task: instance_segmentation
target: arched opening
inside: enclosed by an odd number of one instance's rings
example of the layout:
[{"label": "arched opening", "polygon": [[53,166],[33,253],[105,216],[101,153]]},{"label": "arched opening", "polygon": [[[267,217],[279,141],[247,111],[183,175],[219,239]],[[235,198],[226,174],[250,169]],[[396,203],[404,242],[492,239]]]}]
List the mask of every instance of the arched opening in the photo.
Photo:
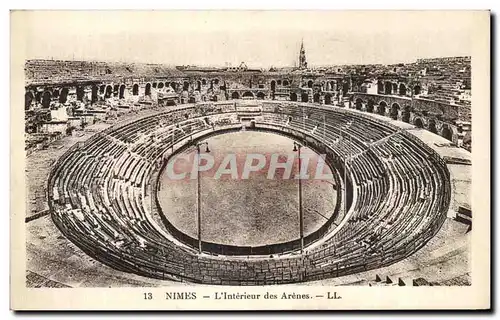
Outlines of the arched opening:
[{"label": "arched opening", "polygon": [[448,125],[444,124],[442,128],[441,136],[450,141],[453,141],[453,133],[451,129],[450,129]]},{"label": "arched opening", "polygon": [[385,101],[381,101],[379,104],[378,110],[378,114],[383,115],[385,115],[386,111],[387,103]]},{"label": "arched opening", "polygon": [[319,93],[315,93],[317,94],[314,94],[313,99],[314,103],[319,103],[320,101],[320,97]]},{"label": "arched opening", "polygon": [[124,97],[125,90],[125,86],[123,83],[120,87],[119,92],[119,99],[123,99]]},{"label": "arched opening", "polygon": [[111,85],[108,85],[107,87],[106,85],[105,98],[107,98],[111,97],[112,93],[112,89]]},{"label": "arched opening", "polygon": [[416,85],[414,88],[414,95],[419,95],[421,93],[421,89],[420,85]]},{"label": "arched opening", "polygon": [[297,94],[293,92],[290,94],[290,100],[293,101],[297,101],[298,99]]},{"label": "arched opening", "polygon": [[369,99],[367,103],[366,111],[370,113],[372,113],[374,109],[374,101],[371,99]]},{"label": "arched opening", "polygon": [[344,84],[343,82],[343,86],[342,89],[344,97],[348,92],[349,90],[349,85],[346,81]]},{"label": "arched opening", "polygon": [[147,83],[145,89],[145,96],[150,96],[151,94],[151,83]]},{"label": "arched opening", "polygon": [[33,94],[30,92],[26,92],[25,95],[25,110],[28,110],[31,105],[32,102],[34,98]]},{"label": "arched opening", "polygon": [[198,80],[197,82],[197,86],[196,90],[199,91],[201,91],[201,81]]},{"label": "arched opening", "polygon": [[59,98],[59,102],[62,103],[66,103],[69,90],[67,89],[69,88],[63,88],[61,91]]},{"label": "arched opening", "polygon": [[308,102],[309,98],[309,95],[307,93],[303,93],[301,96],[301,101],[304,102]]},{"label": "arched opening", "polygon": [[377,85],[377,91],[379,94],[383,94],[384,92],[384,86],[382,81],[378,80]]},{"label": "arched opening", "polygon": [[408,123],[410,122],[410,113],[411,107],[409,106],[405,106],[405,107],[402,113],[402,121]]},{"label": "arched opening", "polygon": [[232,93],[231,96],[232,99],[239,99],[239,93],[235,91],[235,92]]},{"label": "arched opening", "polygon": [[184,80],[183,87],[183,91],[188,91],[189,89],[189,82],[185,81]]},{"label": "arched opening", "polygon": [[362,101],[363,103],[362,99],[358,98],[357,100],[356,98],[355,105],[355,109],[360,110],[362,109]]},{"label": "arched opening", "polygon": [[92,104],[96,102],[98,99],[98,87],[95,85],[93,85],[91,91],[91,102]]},{"label": "arched opening", "polygon": [[162,82],[158,83],[158,84],[157,88],[160,89],[162,89],[164,87],[164,83]]},{"label": "arched opening", "polygon": [[58,89],[55,89],[52,93],[52,97],[55,98],[59,98],[60,93]]},{"label": "arched opening", "polygon": [[392,83],[388,81],[386,82],[385,83],[385,94],[387,95],[391,95],[392,93]]},{"label": "arched opening", "polygon": [[416,118],[414,121],[414,125],[418,128],[422,128],[424,127],[423,122],[420,118]]},{"label": "arched opening", "polygon": [[218,100],[218,97],[215,95],[214,95],[211,100],[215,102],[219,101]]},{"label": "arched opening", "polygon": [[430,119],[428,122],[428,130],[433,133],[436,134],[437,134],[437,132],[436,123],[434,119]]},{"label": "arched opening", "polygon": [[252,92],[248,91],[247,91],[243,93],[242,97],[245,98],[254,98],[254,96]]},{"label": "arched opening", "polygon": [[45,91],[43,94],[42,99],[42,104],[43,108],[48,108],[50,107],[51,97],[51,93],[49,91]]},{"label": "arched opening", "polygon": [[38,92],[35,94],[35,98],[37,102],[41,103],[42,99],[42,92]]},{"label": "arched opening", "polygon": [[283,80],[283,86],[289,86],[289,81],[287,80]]},{"label": "arched opening", "polygon": [[195,99],[193,96],[189,98],[188,102],[191,103],[195,103]]},{"label": "arched opening", "polygon": [[155,82],[153,82],[152,86],[153,88],[157,88],[157,83]]},{"label": "arched opening", "polygon": [[397,83],[393,83],[393,86],[392,91],[395,96],[398,92],[398,87]]},{"label": "arched opening", "polygon": [[218,85],[220,81],[217,77],[215,80],[214,78],[214,84],[217,85]]},{"label": "arched opening", "polygon": [[332,101],[332,96],[330,94],[326,94],[328,95],[325,95],[325,104],[327,105],[331,105]]},{"label": "arched opening", "polygon": [[395,103],[393,103],[391,109],[390,116],[393,120],[397,120],[400,108],[399,104]]},{"label": "arched opening", "polygon": [[276,81],[272,80],[271,83],[271,91],[273,91],[274,92],[276,88]]},{"label": "arched opening", "polygon": [[402,82],[399,86],[399,95],[405,96],[406,94],[406,87]]},{"label": "arched opening", "polygon": [[133,86],[133,90],[131,91],[133,91],[133,95],[136,96],[139,94],[139,86],[138,84],[134,84]]},{"label": "arched opening", "polygon": [[282,85],[282,80],[278,79],[280,80],[277,80],[277,85]]},{"label": "arched opening", "polygon": [[117,84],[116,83],[113,87],[113,95],[114,97],[119,96],[119,85]]},{"label": "arched opening", "polygon": [[99,93],[102,94],[104,94],[106,87],[105,85],[101,85],[99,89]]},{"label": "arched opening", "polygon": [[262,92],[258,92],[257,95],[257,99],[264,100],[265,98],[265,94]]},{"label": "arched opening", "polygon": [[165,88],[169,88],[170,87],[170,83],[169,82],[165,82]]},{"label": "arched opening", "polygon": [[85,91],[83,87],[79,86],[78,86],[76,90],[76,95],[77,101],[83,101],[84,95],[85,95]]},{"label": "arched opening", "polygon": [[207,83],[207,80],[206,79],[202,79],[202,84],[204,87]]},{"label": "arched opening", "polygon": [[173,82],[171,83],[170,84],[170,85],[174,91],[177,91],[177,86],[178,88],[177,83]]},{"label": "arched opening", "polygon": [[307,87],[310,88],[314,87],[313,86],[313,81],[311,80],[310,79],[307,83]]}]

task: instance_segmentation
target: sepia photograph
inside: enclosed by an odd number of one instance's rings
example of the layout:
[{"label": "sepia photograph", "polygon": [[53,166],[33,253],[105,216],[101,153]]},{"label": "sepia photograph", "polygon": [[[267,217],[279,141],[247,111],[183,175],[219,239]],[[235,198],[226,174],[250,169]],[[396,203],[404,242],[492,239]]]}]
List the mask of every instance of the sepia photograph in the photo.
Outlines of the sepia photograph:
[{"label": "sepia photograph", "polygon": [[490,11],[324,11],[11,11],[11,164],[11,308],[17,310],[70,309],[227,309],[489,309],[490,270],[489,111]]}]

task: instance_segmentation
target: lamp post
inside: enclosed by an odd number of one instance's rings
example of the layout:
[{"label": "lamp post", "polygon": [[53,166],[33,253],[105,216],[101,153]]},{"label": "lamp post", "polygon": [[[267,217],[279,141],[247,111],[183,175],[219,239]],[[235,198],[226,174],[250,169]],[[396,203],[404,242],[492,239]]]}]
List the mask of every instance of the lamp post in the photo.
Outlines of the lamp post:
[{"label": "lamp post", "polygon": [[303,228],[304,230],[303,222],[303,218],[302,197],[302,184],[301,179],[302,181],[301,170],[301,151],[302,145],[294,141],[294,146],[293,150],[294,152],[298,152],[298,162],[299,170],[298,177],[299,175],[298,183],[299,193],[298,191],[299,207],[299,225],[300,241],[300,245],[301,253],[303,253],[304,243],[304,239]]},{"label": "lamp post", "polygon": [[201,215],[201,181],[199,167],[200,162],[199,159],[200,150],[200,146],[205,145],[206,147],[206,153],[210,152],[208,145],[208,142],[204,141],[206,142],[199,142],[196,144],[197,152],[197,186],[197,208],[198,230],[198,245],[199,253],[203,252],[202,251],[202,242],[201,238],[202,234],[201,223],[202,222]]}]

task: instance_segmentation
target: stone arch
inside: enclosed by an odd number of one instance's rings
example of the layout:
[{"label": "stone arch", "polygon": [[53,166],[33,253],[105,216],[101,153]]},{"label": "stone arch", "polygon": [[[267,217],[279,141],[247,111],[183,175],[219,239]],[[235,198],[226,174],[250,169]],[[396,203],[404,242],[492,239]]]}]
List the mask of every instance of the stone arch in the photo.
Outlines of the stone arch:
[{"label": "stone arch", "polygon": [[145,87],[145,96],[150,96],[151,94],[151,83],[147,83]]},{"label": "stone arch", "polygon": [[265,98],[265,94],[262,92],[258,92],[257,95],[257,99],[259,99],[264,100]]},{"label": "stone arch", "polygon": [[204,77],[201,81],[203,86],[205,86],[207,83],[207,81]]},{"label": "stone arch", "polygon": [[76,90],[76,95],[77,101],[83,101],[83,99],[85,95],[85,91],[83,86],[78,86]]},{"label": "stone arch", "polygon": [[400,107],[398,103],[393,103],[391,107],[390,117],[394,120],[398,120],[398,118]]},{"label": "stone arch", "polygon": [[153,88],[157,88],[157,83],[155,82],[153,82],[152,86]]},{"label": "stone arch", "polygon": [[193,96],[191,96],[188,101],[188,103],[195,103],[196,101],[195,102],[195,97]]},{"label": "stone arch", "polygon": [[91,103],[95,103],[98,99],[98,87],[95,85],[93,85],[91,89]]},{"label": "stone arch", "polygon": [[326,94],[325,97],[325,104],[327,105],[331,105],[332,103],[332,95],[330,94]]},{"label": "stone arch", "polygon": [[392,86],[393,86],[392,91],[394,95],[397,95],[398,91],[398,87],[397,83],[393,83]]},{"label": "stone arch", "polygon": [[270,84],[271,88],[271,92],[272,91],[274,92],[276,88],[276,81],[274,80],[272,80]]},{"label": "stone arch", "polygon": [[235,91],[231,94],[231,98],[234,99],[239,99],[240,97],[239,98],[239,93]]},{"label": "stone arch", "polygon": [[378,114],[381,115],[385,115],[387,106],[387,103],[385,101],[381,101],[379,104],[378,109]]},{"label": "stone arch", "polygon": [[384,85],[382,81],[380,80],[378,80],[377,85],[377,91],[379,94],[383,94],[384,92]]},{"label": "stone arch", "polygon": [[119,96],[119,84],[115,84],[113,87],[113,96]]},{"label": "stone arch", "polygon": [[435,134],[438,134],[436,126],[436,121],[433,119],[429,119],[428,122],[428,131],[429,131]]},{"label": "stone arch", "polygon": [[40,91],[36,92],[35,97],[36,101],[40,103],[42,102],[42,93],[44,92],[38,92]]},{"label": "stone arch", "polygon": [[450,141],[453,141],[453,132],[447,124],[443,124],[441,132],[441,136]]},{"label": "stone arch", "polygon": [[31,104],[35,97],[34,96],[32,92],[29,91],[25,93],[25,110],[28,110],[31,105]]},{"label": "stone arch", "polygon": [[414,125],[418,128],[423,128],[424,126],[423,122],[421,118],[415,118],[414,121]]},{"label": "stone arch", "polygon": [[410,114],[411,116],[410,112],[411,108],[410,106],[405,106],[403,111],[402,114],[402,121],[408,123],[410,122]]},{"label": "stone arch", "polygon": [[59,97],[59,102],[62,103],[66,103],[69,90],[66,87],[62,89]]},{"label": "stone arch", "polygon": [[287,80],[283,80],[283,86],[289,86],[290,84],[291,83]]},{"label": "stone arch", "polygon": [[54,89],[56,90],[53,90],[52,95],[53,98],[59,98],[60,92],[58,89]]},{"label": "stone arch", "polygon": [[414,90],[413,91],[414,95],[419,95],[421,92],[421,86],[417,84],[418,85],[414,86]]},{"label": "stone arch", "polygon": [[107,85],[109,86],[106,86],[105,94],[105,98],[107,98],[111,97],[113,89],[111,85]]},{"label": "stone arch", "polygon": [[42,96],[42,104],[43,108],[49,108],[52,96],[50,92],[49,91],[45,91]]},{"label": "stone arch", "polygon": [[391,95],[392,93],[392,83],[390,81],[386,81],[384,86],[385,90],[385,94],[387,95]]},{"label": "stone arch", "polygon": [[196,90],[199,91],[201,91],[201,81],[197,80],[199,81],[196,82],[197,86]]},{"label": "stone arch", "polygon": [[253,98],[255,97],[253,93],[251,91],[247,91],[243,93],[242,98],[249,97]]},{"label": "stone arch", "polygon": [[399,86],[399,95],[405,96],[407,91],[405,84],[401,83]]},{"label": "stone arch", "polygon": [[363,101],[361,98],[357,98],[355,102],[355,109],[360,110],[362,109],[362,105]]},{"label": "stone arch", "polygon": [[120,84],[119,91],[119,99],[123,99],[124,97],[125,90],[125,86],[123,83],[121,86]]},{"label": "stone arch", "polygon": [[293,101],[298,101],[298,97],[296,93],[294,92],[293,91],[290,95],[290,100]]},{"label": "stone arch", "polygon": [[310,79],[307,83],[307,87],[310,88],[314,87],[313,86],[313,81],[311,80]]},{"label": "stone arch", "polygon": [[302,93],[301,98],[301,102],[308,102],[309,99],[309,95],[306,93]]},{"label": "stone arch", "polygon": [[367,102],[366,111],[370,113],[373,113],[374,108],[374,104],[375,104],[373,100],[374,99],[369,99]]},{"label": "stone arch", "polygon": [[159,82],[157,86],[158,89],[162,89],[164,87],[164,83],[163,82]]},{"label": "stone arch", "polygon": [[282,80],[280,79],[277,80],[277,85],[282,85]]},{"label": "stone arch", "polygon": [[313,99],[314,103],[320,103],[320,95],[321,94],[317,93],[315,95],[314,93]]},{"label": "stone arch", "polygon": [[189,82],[185,81],[183,83],[183,91],[188,91],[189,89]]},{"label": "stone arch", "polygon": [[138,95],[139,93],[139,86],[138,84],[134,84],[133,86],[133,90],[132,91],[134,92],[132,92],[134,96]]},{"label": "stone arch", "polygon": [[219,78],[215,78],[213,81],[214,84],[217,85],[219,84],[220,80]]},{"label": "stone arch", "polygon": [[177,91],[177,83],[175,82],[171,82],[170,84],[171,88],[175,91]]},{"label": "stone arch", "polygon": [[169,82],[165,82],[165,88],[166,88],[170,87],[170,83]]},{"label": "stone arch", "polygon": [[104,84],[100,86],[99,91],[100,94],[104,94],[105,92],[106,87]]}]

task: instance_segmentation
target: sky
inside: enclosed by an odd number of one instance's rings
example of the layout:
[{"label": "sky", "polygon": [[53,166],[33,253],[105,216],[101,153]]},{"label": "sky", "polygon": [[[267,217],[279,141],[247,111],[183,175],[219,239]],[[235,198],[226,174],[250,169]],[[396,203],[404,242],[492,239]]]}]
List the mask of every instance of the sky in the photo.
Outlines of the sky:
[{"label": "sky", "polygon": [[297,63],[300,44],[303,39],[309,66],[347,64],[394,63],[414,61],[419,58],[471,55],[474,18],[470,13],[457,11],[430,12],[424,13],[417,11],[395,12],[281,11],[76,11],[21,11],[12,13],[11,21],[22,29],[11,36],[25,36],[25,50],[22,54],[28,59],[40,58],[51,59],[163,63],[171,65],[195,65],[222,66],[228,64],[235,66],[244,61],[248,66],[261,68],[293,66]]}]

